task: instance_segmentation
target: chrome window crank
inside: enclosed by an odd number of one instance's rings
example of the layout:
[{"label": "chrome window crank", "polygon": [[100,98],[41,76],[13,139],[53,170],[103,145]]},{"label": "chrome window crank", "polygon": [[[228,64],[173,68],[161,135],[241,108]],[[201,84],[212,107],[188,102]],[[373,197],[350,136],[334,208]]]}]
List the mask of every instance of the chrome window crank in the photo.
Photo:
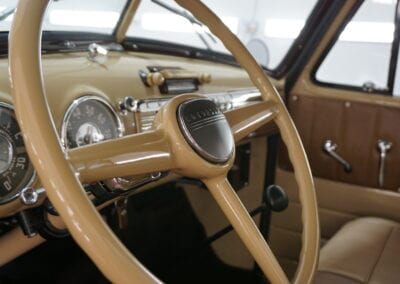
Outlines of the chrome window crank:
[{"label": "chrome window crank", "polygon": [[328,140],[324,142],[323,147],[324,152],[329,155],[341,164],[343,165],[344,170],[346,173],[350,173],[352,171],[352,167],[349,162],[348,162],[337,153],[336,151],[338,147],[333,141],[329,140]]},{"label": "chrome window crank", "polygon": [[392,143],[387,141],[379,140],[378,139],[377,148],[379,152],[379,168],[378,181],[378,185],[379,187],[383,187],[384,183],[385,160],[388,152],[389,152],[392,147]]}]

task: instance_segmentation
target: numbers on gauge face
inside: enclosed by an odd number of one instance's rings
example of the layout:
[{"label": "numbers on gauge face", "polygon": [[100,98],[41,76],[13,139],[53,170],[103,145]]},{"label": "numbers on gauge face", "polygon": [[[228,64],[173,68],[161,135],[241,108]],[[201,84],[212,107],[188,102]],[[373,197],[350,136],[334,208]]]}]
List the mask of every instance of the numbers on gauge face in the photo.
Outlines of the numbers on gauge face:
[{"label": "numbers on gauge face", "polygon": [[1,104],[0,107],[0,203],[3,203],[12,199],[19,195],[17,194],[31,182],[34,175],[34,170],[27,154],[22,135],[13,111],[11,107],[7,105]]},{"label": "numbers on gauge face", "polygon": [[122,135],[122,125],[117,115],[110,105],[105,101],[96,97],[83,97],[76,100],[70,107],[65,115],[64,123],[62,132],[63,141],[66,148],[70,149],[115,138]]}]

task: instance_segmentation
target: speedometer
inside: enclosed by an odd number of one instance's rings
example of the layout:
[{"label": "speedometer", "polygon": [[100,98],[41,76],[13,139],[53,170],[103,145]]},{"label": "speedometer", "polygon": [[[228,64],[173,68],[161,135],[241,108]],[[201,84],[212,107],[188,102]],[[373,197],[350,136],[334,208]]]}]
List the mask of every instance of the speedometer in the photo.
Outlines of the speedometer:
[{"label": "speedometer", "polygon": [[61,132],[61,137],[63,144],[66,149],[70,149],[115,138],[122,136],[124,129],[120,119],[110,104],[105,100],[101,98],[93,96],[85,96],[77,99],[72,103],[65,114]]},{"label": "speedometer", "polygon": [[22,135],[13,110],[11,106],[0,102],[0,204],[11,200],[17,197],[23,188],[29,186],[33,179],[34,175],[34,168],[30,161],[26,151]]}]

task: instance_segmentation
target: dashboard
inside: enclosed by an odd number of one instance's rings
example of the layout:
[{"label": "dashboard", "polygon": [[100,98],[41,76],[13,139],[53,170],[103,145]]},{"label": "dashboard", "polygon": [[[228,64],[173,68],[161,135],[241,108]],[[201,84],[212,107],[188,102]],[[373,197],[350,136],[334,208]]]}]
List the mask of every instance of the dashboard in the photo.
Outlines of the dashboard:
[{"label": "dashboard", "polygon": [[[150,130],[156,113],[173,96],[183,93],[197,93],[205,95],[216,103],[223,112],[253,103],[261,99],[259,92],[255,89],[243,70],[235,66],[206,61],[163,55],[147,54],[131,52],[112,52],[94,59],[85,52],[76,53],[50,54],[43,56],[43,67],[46,96],[60,139],[60,143],[66,152],[70,149],[104,141],[131,134]],[[26,207],[39,206],[45,198],[45,192],[41,187],[41,182],[36,176],[25,149],[20,131],[12,107],[8,78],[4,77],[0,79],[0,205],[0,216],[8,216]],[[165,177],[169,173],[153,173],[146,176],[116,177],[110,180],[85,185],[85,189],[92,194],[102,192],[100,203],[131,191],[145,184]],[[5,75],[8,67],[7,60],[0,60],[0,71]]]}]

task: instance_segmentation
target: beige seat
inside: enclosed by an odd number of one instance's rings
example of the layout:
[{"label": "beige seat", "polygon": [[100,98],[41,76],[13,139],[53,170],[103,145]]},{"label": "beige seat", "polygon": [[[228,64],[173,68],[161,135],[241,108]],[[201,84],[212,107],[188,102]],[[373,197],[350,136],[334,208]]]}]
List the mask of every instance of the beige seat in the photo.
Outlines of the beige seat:
[{"label": "beige seat", "polygon": [[400,283],[400,224],[395,222],[379,218],[368,217],[357,219],[348,223],[339,230],[336,234],[321,250],[319,268],[314,282],[318,283]]}]

